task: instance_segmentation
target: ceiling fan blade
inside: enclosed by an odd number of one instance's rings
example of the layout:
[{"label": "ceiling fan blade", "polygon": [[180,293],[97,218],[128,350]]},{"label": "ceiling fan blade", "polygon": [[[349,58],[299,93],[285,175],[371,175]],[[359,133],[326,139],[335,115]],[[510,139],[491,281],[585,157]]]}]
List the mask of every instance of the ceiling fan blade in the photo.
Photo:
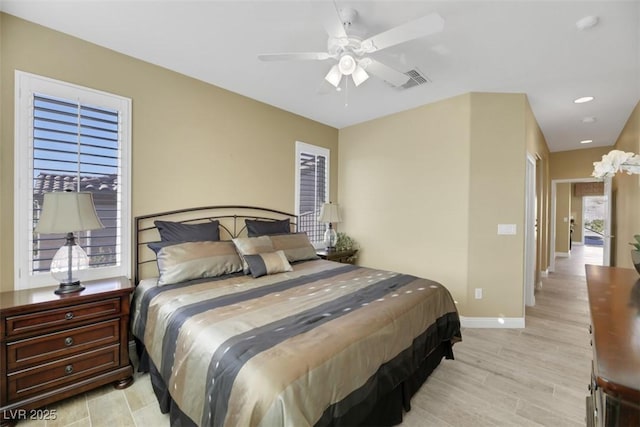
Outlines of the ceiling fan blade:
[{"label": "ceiling fan blade", "polygon": [[378,61],[369,58],[368,64],[366,66],[366,71],[371,74],[386,81],[394,86],[401,86],[406,83],[409,79],[409,77],[403,73],[396,70]]},{"label": "ceiling fan blade", "polygon": [[395,27],[366,39],[362,41],[362,48],[365,54],[377,51],[396,45],[442,31],[444,27],[444,20],[438,13],[432,13],[428,15]]},{"label": "ceiling fan blade", "polygon": [[337,38],[339,39],[348,37],[343,24],[339,9],[335,1],[313,1],[314,12],[316,16],[323,17],[322,24],[325,30],[330,37]]},{"label": "ceiling fan blade", "polygon": [[258,55],[258,59],[265,61],[271,61],[294,60],[325,60],[333,57],[329,53],[325,52],[300,52],[298,53],[284,53],[262,54]]}]

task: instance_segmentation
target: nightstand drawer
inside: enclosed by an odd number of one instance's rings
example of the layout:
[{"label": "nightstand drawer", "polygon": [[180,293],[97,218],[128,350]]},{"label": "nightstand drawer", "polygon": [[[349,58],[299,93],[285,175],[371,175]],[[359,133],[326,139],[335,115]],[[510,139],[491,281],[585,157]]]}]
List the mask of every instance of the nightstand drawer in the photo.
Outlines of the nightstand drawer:
[{"label": "nightstand drawer", "polygon": [[32,395],[41,394],[49,390],[56,389],[68,384],[72,384],[84,378],[93,376],[101,372],[117,368],[120,363],[119,359],[120,347],[117,343],[111,346],[87,352],[51,363],[37,366],[37,367],[16,372],[7,376],[8,388],[8,401],[22,400]]},{"label": "nightstand drawer", "polygon": [[120,331],[119,318],[108,321],[84,326],[46,335],[14,342],[7,345],[7,368],[9,372],[67,356],[94,348],[108,345],[114,343],[118,343]]},{"label": "nightstand drawer", "polygon": [[120,314],[120,300],[116,298],[106,300],[74,305],[62,308],[43,311],[35,313],[6,317],[6,334],[9,336],[36,331],[39,333],[56,328],[70,326],[85,321],[111,315],[111,316]]}]

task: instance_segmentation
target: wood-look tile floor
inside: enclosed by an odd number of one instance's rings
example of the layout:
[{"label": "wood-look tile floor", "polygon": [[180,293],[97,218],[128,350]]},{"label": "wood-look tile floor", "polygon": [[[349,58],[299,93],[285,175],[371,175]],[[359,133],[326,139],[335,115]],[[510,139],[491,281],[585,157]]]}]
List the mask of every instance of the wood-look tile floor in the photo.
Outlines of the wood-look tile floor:
[{"label": "wood-look tile floor", "polygon": [[[454,346],[455,360],[443,360],[412,400],[412,410],[406,414],[402,427],[442,426],[447,427],[513,426],[585,426],[585,398],[590,376],[591,353],[588,330],[589,318],[584,275],[566,274],[561,271],[584,272],[584,261],[578,256],[557,260],[556,271],[543,279],[543,285],[536,295],[536,307],[526,309],[525,329],[463,329],[463,341]],[[139,426],[169,426],[168,416],[160,414],[147,374],[136,374],[134,384],[126,390],[117,390],[107,386],[51,406],[56,411],[57,419],[53,421],[36,421],[20,422],[19,426]]]}]

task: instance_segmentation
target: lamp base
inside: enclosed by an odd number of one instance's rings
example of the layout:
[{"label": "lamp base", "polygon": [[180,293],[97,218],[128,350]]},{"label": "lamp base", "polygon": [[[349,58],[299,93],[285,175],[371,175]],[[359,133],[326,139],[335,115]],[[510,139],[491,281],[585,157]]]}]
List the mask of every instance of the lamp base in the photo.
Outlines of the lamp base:
[{"label": "lamp base", "polygon": [[54,291],[55,294],[62,295],[72,293],[79,292],[85,289],[80,283],[79,281],[75,281],[77,282],[69,283],[60,283],[59,288]]},{"label": "lamp base", "polygon": [[323,241],[327,250],[327,251],[331,251],[335,250],[335,248],[337,240],[337,234],[335,230],[333,228],[331,223],[329,223],[328,227],[325,232]]}]

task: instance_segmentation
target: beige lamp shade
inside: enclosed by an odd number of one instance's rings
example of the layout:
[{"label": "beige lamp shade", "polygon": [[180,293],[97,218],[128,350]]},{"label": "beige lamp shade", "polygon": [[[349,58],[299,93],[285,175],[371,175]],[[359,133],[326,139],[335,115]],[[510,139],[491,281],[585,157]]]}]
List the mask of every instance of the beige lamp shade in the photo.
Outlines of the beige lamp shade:
[{"label": "beige lamp shade", "polygon": [[341,220],[337,204],[325,203],[321,208],[320,214],[317,220],[324,223],[334,223],[341,222]]},{"label": "beige lamp shade", "polygon": [[84,231],[104,228],[97,214],[93,201],[92,193],[88,192],[53,192],[45,194],[40,218],[35,229],[35,233],[67,233],[77,231]]}]

